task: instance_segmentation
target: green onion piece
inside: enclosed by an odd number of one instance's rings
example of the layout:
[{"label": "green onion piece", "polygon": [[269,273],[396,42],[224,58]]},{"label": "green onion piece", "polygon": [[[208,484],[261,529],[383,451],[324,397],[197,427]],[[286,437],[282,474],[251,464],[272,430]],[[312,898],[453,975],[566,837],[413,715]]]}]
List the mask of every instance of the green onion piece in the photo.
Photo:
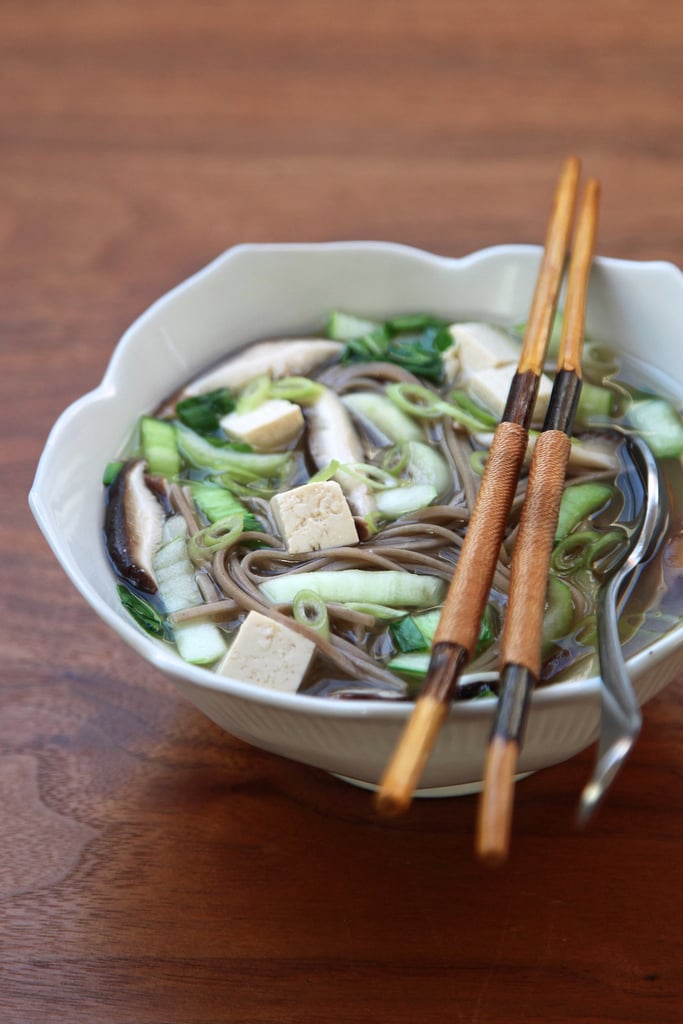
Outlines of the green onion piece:
[{"label": "green onion piece", "polygon": [[274,495],[280,491],[280,487],[273,484],[269,484],[261,480],[250,479],[245,482],[238,481],[234,475],[225,474],[216,478],[220,483],[232,493],[242,498],[247,499],[256,497],[270,500]]},{"label": "green onion piece", "polygon": [[411,483],[396,487],[383,489],[378,492],[376,498],[377,512],[383,517],[390,519],[396,519],[402,516],[407,515],[432,504],[437,499],[437,489],[430,483]]},{"label": "green onion piece", "polygon": [[555,536],[556,543],[563,540],[583,521],[603,508],[614,495],[614,489],[611,485],[595,481],[575,484],[566,487],[562,495]]},{"label": "green onion piece", "polygon": [[299,376],[292,376],[273,381],[270,390],[270,397],[287,400],[302,405],[312,404],[323,394],[323,386],[308,378]]},{"label": "green onion piece", "polygon": [[382,463],[384,469],[406,479],[412,483],[424,483],[431,484],[439,495],[452,491],[454,483],[453,475],[451,469],[446,461],[433,445],[417,441],[408,441],[395,446],[386,453]]},{"label": "green onion piece", "polygon": [[[643,612],[627,612],[620,616],[618,624],[618,633],[621,644],[625,644],[634,637],[645,623],[646,617]],[[595,614],[591,614],[582,619],[576,629],[574,635],[575,642],[586,647],[597,647],[597,620]],[[657,633],[653,636],[653,640],[661,634]]]},{"label": "green onion piece", "polygon": [[641,435],[656,456],[660,458],[683,456],[683,424],[677,410],[664,398],[648,398],[641,401],[634,401],[629,410],[628,419],[635,431]]},{"label": "green onion piece", "polygon": [[378,322],[365,319],[349,314],[338,311],[334,311],[329,314],[326,330],[327,336],[332,339],[340,341],[345,341],[367,335],[381,326]]},{"label": "green onion piece", "polygon": [[385,392],[398,408],[412,416],[428,419],[437,419],[443,415],[446,404],[436,394],[426,387],[408,382],[391,383],[386,387]]},{"label": "green onion piece", "polygon": [[584,530],[570,534],[556,545],[553,551],[551,559],[551,566],[555,573],[561,576],[569,575],[587,565],[591,547],[600,536],[596,530]]},{"label": "green onion piece", "polygon": [[329,463],[320,469],[310,477],[308,482],[323,482],[331,479],[334,477],[341,467],[341,463],[337,460],[333,460]]},{"label": "green onion piece", "polygon": [[262,531],[263,527],[259,521],[225,486],[205,481],[192,481],[190,485],[191,494],[196,504],[212,524],[231,516],[238,515],[244,516],[244,531]]},{"label": "green onion piece", "polygon": [[329,639],[330,631],[328,610],[325,603],[319,595],[311,590],[301,590],[296,595],[292,603],[292,613],[295,620],[299,623],[309,627],[325,639]]},{"label": "green onion piece", "polygon": [[384,436],[388,440],[394,442],[403,442],[411,440],[420,440],[424,438],[423,427],[415,419],[399,408],[390,396],[373,392],[356,391],[343,396],[343,403],[362,423],[367,422]]},{"label": "green onion piece", "polygon": [[232,546],[239,538],[244,530],[244,520],[242,515],[232,515],[216,522],[192,535],[188,542],[187,549],[189,558],[197,565],[212,558],[219,551]]},{"label": "green onion piece", "polygon": [[472,452],[469,457],[470,467],[475,474],[482,477],[484,472],[489,453],[487,449],[480,449]]},{"label": "green onion piece", "polygon": [[380,360],[385,357],[390,335],[383,325],[361,336],[347,339],[342,356],[342,363],[361,361],[369,361]]},{"label": "green onion piece", "polygon": [[480,424],[474,429],[478,430],[489,431],[497,426],[498,420],[486,409],[480,405],[464,392],[459,390],[456,390],[451,393],[450,400],[450,405],[459,411],[460,416],[469,416],[475,423]]},{"label": "green onion piece", "polygon": [[563,581],[552,575],[549,578],[545,612],[543,621],[542,638],[542,656],[545,658],[554,645],[563,637],[570,633],[574,622],[575,608],[571,588]]},{"label": "green onion piece", "polygon": [[107,464],[104,471],[102,481],[103,485],[108,486],[113,483],[124,464],[122,461],[114,461]]},{"label": "green onion piece", "polygon": [[390,631],[394,641],[399,650],[404,653],[416,651],[423,651],[428,649],[428,645],[423,634],[417,625],[413,617],[408,616],[397,622],[390,623]]},{"label": "green onion piece", "polygon": [[603,574],[610,571],[617,563],[625,552],[628,542],[626,531],[619,529],[614,529],[606,533],[598,536],[590,546],[587,555],[587,563],[593,572]]},{"label": "green onion piece", "polygon": [[271,397],[271,378],[267,375],[261,375],[250,381],[241,391],[238,397],[235,410],[239,413],[244,413],[252,410],[258,407]]},{"label": "green onion piece", "polygon": [[163,638],[166,632],[163,620],[150,603],[133,593],[123,585],[117,585],[117,592],[123,606],[141,628],[154,637]]},{"label": "green onion piece", "polygon": [[398,570],[376,570],[340,569],[297,572],[267,578],[260,585],[260,589],[272,604],[292,603],[295,596],[300,590],[313,589],[323,600],[341,603],[374,603],[391,607],[427,607],[440,604],[446,593],[446,583],[438,577],[409,573]]},{"label": "green onion piece", "polygon": [[395,488],[397,483],[396,478],[389,472],[381,467],[368,463],[348,463],[337,466],[343,473],[363,482],[374,491],[381,491]]},{"label": "green onion piece", "polygon": [[593,384],[588,381],[583,381],[576,411],[575,421],[576,427],[589,427],[603,424],[610,420],[613,413],[616,395],[613,389]]},{"label": "green onion piece", "polygon": [[389,621],[405,617],[405,610],[370,602],[359,602],[349,601],[344,603],[348,609],[373,616],[376,619]]},{"label": "green onion piece", "polygon": [[396,334],[417,332],[432,328],[444,329],[448,326],[448,322],[427,314],[408,314],[392,318],[386,322],[385,326],[392,332]]},{"label": "green onion piece", "polygon": [[157,474],[169,478],[177,476],[180,470],[180,456],[178,451],[175,426],[170,421],[148,416],[143,416],[140,421],[140,437],[142,454],[147,464],[148,471],[152,474]]},{"label": "green onion piece", "polygon": [[613,351],[597,343],[585,343],[582,358],[582,369],[585,378],[601,384],[607,376],[611,376],[619,370],[619,363]]},{"label": "green onion piece", "polygon": [[291,461],[291,453],[258,453],[244,450],[238,446],[227,444],[215,445],[210,440],[183,426],[179,426],[177,430],[178,444],[181,452],[191,465],[197,468],[217,474],[223,474],[239,483],[247,483],[258,480],[269,480],[285,472]]},{"label": "green onion piece", "polygon": [[218,428],[221,417],[234,410],[236,401],[228,388],[221,388],[216,390],[181,400],[176,406],[176,415],[180,421],[200,434],[209,434],[215,432]]}]

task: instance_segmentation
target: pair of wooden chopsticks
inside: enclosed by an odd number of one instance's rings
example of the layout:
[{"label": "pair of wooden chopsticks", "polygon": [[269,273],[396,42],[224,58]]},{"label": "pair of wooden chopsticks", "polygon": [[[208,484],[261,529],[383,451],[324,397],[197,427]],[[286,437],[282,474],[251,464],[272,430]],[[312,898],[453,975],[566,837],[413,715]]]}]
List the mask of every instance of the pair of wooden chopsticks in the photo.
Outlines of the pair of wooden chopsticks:
[{"label": "pair of wooden chopsticks", "polygon": [[[496,429],[475,505],[435,637],[426,682],[377,793],[377,806],[383,814],[397,814],[406,811],[456,690],[458,678],[473,655],[504,532],[527,447],[529,426],[547,351],[572,232],[580,172],[578,158],[566,159],[557,185],[537,281],[518,366],[510,388],[503,417]],[[477,847],[480,857],[492,862],[506,857],[511,811],[511,792],[529,695],[540,672],[540,640],[547,585],[548,565],[570,447],[569,437],[580,389],[586,287],[593,256],[600,188],[594,179],[587,183],[582,200],[570,269],[557,374],[543,431],[535,444],[525,502],[511,569],[511,585],[503,637],[501,695],[487,759],[484,793],[479,819]]]}]

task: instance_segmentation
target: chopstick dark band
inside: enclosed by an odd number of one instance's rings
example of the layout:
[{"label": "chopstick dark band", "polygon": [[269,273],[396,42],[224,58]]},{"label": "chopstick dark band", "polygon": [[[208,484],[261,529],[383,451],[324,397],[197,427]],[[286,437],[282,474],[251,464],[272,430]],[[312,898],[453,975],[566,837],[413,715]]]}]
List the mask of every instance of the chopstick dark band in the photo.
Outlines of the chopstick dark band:
[{"label": "chopstick dark band", "polygon": [[581,390],[581,379],[574,370],[561,369],[557,374],[553,386],[548,409],[542,431],[559,430],[571,435]]}]

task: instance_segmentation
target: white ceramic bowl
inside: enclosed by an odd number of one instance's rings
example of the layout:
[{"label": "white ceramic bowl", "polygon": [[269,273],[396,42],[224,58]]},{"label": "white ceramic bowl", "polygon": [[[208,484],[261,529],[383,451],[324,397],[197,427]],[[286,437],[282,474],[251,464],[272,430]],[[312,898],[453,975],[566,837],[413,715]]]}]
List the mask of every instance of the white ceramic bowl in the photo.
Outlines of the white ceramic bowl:
[{"label": "white ceramic bowl", "polygon": [[[233,248],[159,300],[132,325],[116,347],[101,386],[72,404],[55,424],[42,455],[30,497],[32,511],[59,561],[82,595],[113,631],[179,687],[189,700],[230,733],[264,749],[372,786],[381,775],[411,707],[379,702],[343,702],[266,691],[183,663],[174,653],[141,632],[121,608],[102,542],[102,474],[104,462],[122,448],[140,412],[150,410],[191,376],[232,349],[256,338],[318,331],[330,309],[341,308],[369,317],[424,310],[451,319],[488,315],[498,321],[526,319],[541,255],[538,247],[501,245],[456,260],[393,244],[370,242],[350,243],[245,245]],[[683,275],[672,264],[629,262],[603,258],[596,260],[589,293],[587,331],[592,338],[606,340],[634,357],[642,355],[683,389],[683,366],[678,349],[683,332]],[[599,722],[599,686],[596,679],[553,685],[534,694],[519,771],[534,771],[569,758],[596,739]],[[483,756],[493,712],[492,700],[454,705],[424,774],[421,792],[446,794],[476,790],[481,777]],[[683,624],[629,662],[629,671],[642,704],[683,670]]]}]

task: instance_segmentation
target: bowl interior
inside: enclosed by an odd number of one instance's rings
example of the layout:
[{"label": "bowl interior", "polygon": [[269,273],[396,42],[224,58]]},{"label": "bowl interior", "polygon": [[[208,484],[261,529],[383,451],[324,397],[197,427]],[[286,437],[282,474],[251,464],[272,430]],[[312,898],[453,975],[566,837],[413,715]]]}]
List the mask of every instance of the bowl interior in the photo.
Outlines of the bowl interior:
[{"label": "bowl interior", "polygon": [[[140,412],[152,409],[190,377],[233,349],[257,338],[319,332],[330,309],[343,309],[373,318],[392,313],[423,311],[454,319],[483,317],[504,322],[524,321],[531,300],[541,253],[537,246],[499,246],[456,261],[396,245],[369,242],[313,245],[241,246],[231,250],[157,302],[132,325],[118,344],[101,385],[68,408],[53,428],[40,461],[30,499],[32,510],[61,564],[92,607],[128,643],[164,671],[215,689],[234,689],[261,701],[300,705],[321,699],[260,692],[258,688],[230,681],[185,664],[140,631],[122,611],[102,542],[101,476],[105,463],[123,447]],[[587,336],[604,341],[638,359],[646,348],[649,363],[661,374],[669,392],[683,390],[683,369],[677,350],[683,327],[683,276],[670,264],[641,264],[598,258],[591,280],[587,316]],[[683,627],[659,641],[664,653],[683,639]],[[367,706],[345,710],[342,714],[367,714]]]}]

